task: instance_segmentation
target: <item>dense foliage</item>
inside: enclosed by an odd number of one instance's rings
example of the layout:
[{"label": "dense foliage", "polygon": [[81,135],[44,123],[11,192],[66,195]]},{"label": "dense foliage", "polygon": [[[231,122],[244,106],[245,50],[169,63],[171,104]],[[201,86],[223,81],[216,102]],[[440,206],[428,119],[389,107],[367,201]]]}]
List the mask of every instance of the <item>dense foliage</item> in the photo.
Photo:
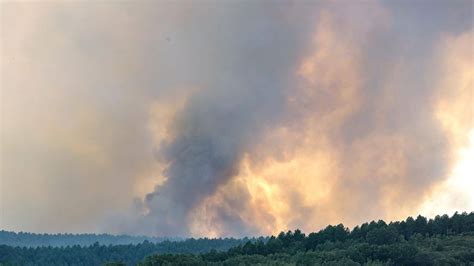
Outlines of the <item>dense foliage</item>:
[{"label": "dense foliage", "polygon": [[350,230],[342,225],[328,226],[323,230],[306,235],[299,230],[284,232],[275,237],[254,239],[192,239],[176,242],[166,241],[159,243],[144,242],[136,245],[102,245],[96,244],[85,247],[78,246],[60,247],[39,247],[35,248],[0,246],[0,264],[12,265],[98,265],[108,262],[147,265],[248,265],[252,264],[273,265],[443,265],[474,265],[474,213],[455,214],[451,217],[444,215],[429,220],[421,216],[414,219],[410,217],[404,221],[387,223],[381,221],[365,223]]},{"label": "dense foliage", "polygon": [[316,233],[311,233],[307,236],[298,230],[280,234],[276,237],[271,237],[267,242],[259,241],[246,243],[222,252],[212,251],[201,255],[177,254],[153,255],[144,260],[140,265],[166,265],[170,264],[193,265],[246,265],[253,264],[276,265],[358,265],[362,264],[375,265],[464,265],[474,264],[474,213],[455,214],[451,217],[444,215],[428,220],[420,215],[415,219],[410,217],[404,221],[387,224],[381,220],[377,222],[366,223],[356,227],[351,231],[342,225],[330,226]]},{"label": "dense foliage", "polygon": [[122,245],[143,243],[145,240],[150,242],[157,243],[166,240],[172,240],[177,241],[182,239],[176,238],[154,237],[122,235],[98,234],[40,234],[24,232],[19,232],[19,233],[0,230],[0,245],[27,247],[50,246],[54,247],[79,245],[82,246],[87,246],[92,245],[97,242],[103,245]]},{"label": "dense foliage", "polygon": [[101,245],[97,243],[89,246],[79,246],[79,245],[60,247],[52,247],[48,246],[36,247],[15,247],[4,245],[0,245],[0,264],[11,265],[100,265],[109,262],[122,262],[131,265],[133,265],[147,256],[156,253],[161,253],[172,254],[176,253],[193,254],[208,252],[212,250],[224,251],[243,243],[257,240],[248,238],[240,239],[229,238],[219,239],[211,239],[204,238],[200,239],[189,239],[182,241],[165,241],[158,243],[153,243],[145,240],[142,244],[116,245]]}]

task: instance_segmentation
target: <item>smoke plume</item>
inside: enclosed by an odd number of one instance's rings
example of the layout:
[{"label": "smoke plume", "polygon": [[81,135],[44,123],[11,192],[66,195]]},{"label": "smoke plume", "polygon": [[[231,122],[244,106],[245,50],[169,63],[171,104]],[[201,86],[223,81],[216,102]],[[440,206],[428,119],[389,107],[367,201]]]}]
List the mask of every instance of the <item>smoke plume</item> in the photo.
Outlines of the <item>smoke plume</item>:
[{"label": "smoke plume", "polygon": [[[417,214],[442,191],[459,159],[458,151],[468,146],[468,133],[473,130],[473,18],[471,1],[329,1],[147,2],[2,3],[2,170],[2,227],[8,230],[49,231],[92,231],[169,236],[236,236],[271,234],[290,229],[316,230],[330,223],[343,223],[349,226],[372,219],[398,219]],[[474,208],[474,204],[449,191],[446,210]]]},{"label": "smoke plume", "polygon": [[[431,43],[439,38],[434,32],[425,33],[430,37],[420,38],[400,24],[405,17],[395,17],[384,5],[372,4],[343,6],[339,4],[309,5],[313,12],[305,12],[299,7],[283,15],[279,9],[272,6],[252,8],[233,7],[230,14],[226,8],[218,9],[216,16],[224,16],[230,23],[211,30],[217,39],[210,38],[209,43],[220,42],[223,35],[230,43],[215,62],[205,61],[204,68],[214,70],[212,79],[202,88],[188,97],[183,107],[176,112],[169,126],[170,138],[162,140],[158,148],[158,158],[166,164],[163,174],[166,180],[143,200],[144,213],[139,226],[154,234],[185,235],[225,235],[266,234],[293,228],[314,230],[328,223],[344,222],[350,224],[380,217],[395,219],[414,213],[435,184],[446,179],[454,147],[436,115],[437,95],[444,88],[439,88],[442,64],[439,47]],[[244,24],[234,29],[234,15],[246,18]]]}]

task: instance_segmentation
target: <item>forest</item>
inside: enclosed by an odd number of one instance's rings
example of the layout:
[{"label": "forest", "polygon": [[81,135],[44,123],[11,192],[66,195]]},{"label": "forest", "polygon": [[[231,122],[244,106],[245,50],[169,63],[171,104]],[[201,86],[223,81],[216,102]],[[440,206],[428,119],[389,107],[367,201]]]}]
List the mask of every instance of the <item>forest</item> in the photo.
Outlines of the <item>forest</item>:
[{"label": "forest", "polygon": [[405,220],[387,223],[381,220],[363,224],[355,227],[351,230],[343,225],[330,225],[319,231],[305,234],[299,230],[282,232],[276,236],[247,239],[188,239],[184,241],[165,241],[158,243],[144,242],[139,244],[119,245],[101,245],[97,243],[89,246],[44,247],[16,247],[0,245],[0,263],[6,265],[172,265],[348,265],[474,265],[474,212],[470,213],[456,213],[452,216],[444,215],[430,219],[420,216],[415,218],[409,217]]}]

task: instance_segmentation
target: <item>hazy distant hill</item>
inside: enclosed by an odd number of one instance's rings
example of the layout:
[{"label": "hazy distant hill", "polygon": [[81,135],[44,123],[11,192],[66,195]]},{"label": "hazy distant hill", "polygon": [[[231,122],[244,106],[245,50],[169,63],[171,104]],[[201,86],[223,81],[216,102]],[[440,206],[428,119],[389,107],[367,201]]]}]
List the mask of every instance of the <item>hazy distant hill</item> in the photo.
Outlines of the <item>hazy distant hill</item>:
[{"label": "hazy distant hill", "polygon": [[138,244],[144,242],[145,240],[154,243],[158,243],[166,240],[179,241],[183,239],[177,238],[155,237],[122,235],[98,234],[42,234],[19,232],[19,233],[1,230],[0,233],[0,245],[27,247],[50,246],[54,247],[79,245],[82,246],[87,246],[92,245],[96,242],[102,245],[117,245]]}]

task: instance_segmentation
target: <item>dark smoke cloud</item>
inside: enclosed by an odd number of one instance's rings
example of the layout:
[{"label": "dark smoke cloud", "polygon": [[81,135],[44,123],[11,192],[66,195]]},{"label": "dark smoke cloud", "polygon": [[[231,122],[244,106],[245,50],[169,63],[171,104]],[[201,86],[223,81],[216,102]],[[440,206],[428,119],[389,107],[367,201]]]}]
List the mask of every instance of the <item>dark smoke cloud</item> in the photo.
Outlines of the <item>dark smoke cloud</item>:
[{"label": "dark smoke cloud", "polygon": [[[415,211],[427,193],[447,176],[455,147],[434,113],[433,106],[439,93],[439,77],[445,75],[439,69],[439,43],[472,31],[472,1],[383,1],[249,2],[144,2],[8,4],[2,14],[2,54],[16,56],[2,61],[2,83],[4,122],[2,126],[2,178],[6,188],[29,184],[36,189],[2,190],[5,229],[45,231],[102,231],[177,236],[202,235],[259,235],[297,227],[313,231],[329,223],[356,223],[370,219],[397,218]],[[148,176],[145,196],[135,200],[129,214],[117,215],[137,194],[132,187],[146,183],[142,175]],[[153,118],[156,106],[170,111],[169,122]],[[155,136],[150,127],[159,129],[165,136]],[[106,220],[102,228],[97,229],[97,220]]]},{"label": "dark smoke cloud", "polygon": [[[288,74],[295,65],[295,61],[299,46],[297,33],[294,33],[294,26],[284,21],[284,6],[274,6],[262,4],[209,5],[213,8],[213,13],[204,15],[196,5],[196,20],[201,21],[205,15],[212,17],[198,30],[206,30],[189,33],[198,40],[203,40],[208,45],[215,46],[214,54],[208,58],[204,56],[200,58],[200,63],[192,62],[196,67],[191,71],[214,70],[202,89],[190,95],[184,108],[177,113],[171,126],[172,140],[161,142],[157,157],[169,164],[164,173],[166,181],[146,197],[144,202],[149,212],[144,218],[151,226],[150,230],[156,234],[181,235],[189,235],[189,213],[207,197],[215,193],[217,188],[227,182],[238,173],[239,164],[245,152],[251,149],[254,143],[266,128],[272,125],[281,114],[285,99],[283,93],[287,86]],[[222,220],[234,225],[241,224],[238,216],[221,213]]]},{"label": "dark smoke cloud", "polygon": [[[394,13],[375,4],[344,7],[338,4],[325,6],[310,5],[306,7],[319,11],[326,9],[333,21],[332,30],[343,47],[354,49],[357,73],[362,79],[353,93],[359,102],[337,124],[319,133],[307,132],[313,137],[327,138],[338,161],[339,173],[331,178],[335,179],[328,202],[319,207],[303,204],[305,195],[290,191],[288,205],[295,210],[294,217],[289,217],[289,226],[317,229],[305,222],[308,216],[319,216],[322,224],[329,222],[328,208],[333,208],[332,215],[350,223],[364,219],[397,216],[389,211],[397,204],[401,210],[411,210],[432,186],[446,177],[449,164],[449,150],[444,133],[431,108],[437,80],[428,78],[433,75],[434,41],[448,26],[430,27],[426,21],[404,25],[406,19],[413,19],[410,15],[398,14],[399,10],[410,6],[397,6]],[[154,221],[152,232],[159,234],[191,234],[188,230],[193,222],[193,210],[239,173],[239,165],[244,155],[254,153],[254,147],[262,138],[261,134],[283,126],[297,132],[307,116],[313,117],[315,122],[346,104],[353,104],[343,99],[344,72],[338,81],[337,74],[321,71],[319,75],[333,75],[331,83],[312,86],[313,95],[298,95],[294,90],[295,79],[291,76],[303,51],[309,48],[303,44],[291,43],[289,28],[308,28],[304,32],[309,33],[314,24],[306,25],[300,24],[303,20],[292,21],[281,24],[281,19],[265,8],[249,15],[247,9],[236,11],[238,17],[245,16],[247,24],[221,31],[214,29],[216,36],[225,35],[228,30],[238,43],[226,48],[226,52],[242,58],[230,69],[231,75],[222,77],[220,70],[214,73],[223,82],[216,82],[190,98],[185,108],[178,113],[174,125],[174,138],[160,147],[161,158],[170,163],[165,173],[167,180],[144,200],[149,212],[144,218]],[[221,225],[221,233],[232,235],[259,231],[246,231],[253,225],[243,222],[243,215],[252,198],[240,183],[240,202],[223,194],[213,208],[209,226]],[[435,22],[455,20],[459,13],[435,14],[431,20]],[[288,95],[296,97],[296,109],[286,107],[285,99]],[[430,37],[420,37],[414,28],[421,27]],[[319,62],[318,67],[331,69],[333,62]],[[352,60],[332,55],[327,60]],[[226,21],[233,21],[233,17],[223,11]],[[335,47],[325,52],[346,52]],[[381,26],[371,25],[370,19],[381,22]],[[466,27],[467,19],[462,23],[451,27]],[[226,69],[226,60],[216,62]],[[311,43],[309,36],[298,40]],[[266,154],[271,157],[282,155]],[[372,11],[376,14],[365,14]]]}]

